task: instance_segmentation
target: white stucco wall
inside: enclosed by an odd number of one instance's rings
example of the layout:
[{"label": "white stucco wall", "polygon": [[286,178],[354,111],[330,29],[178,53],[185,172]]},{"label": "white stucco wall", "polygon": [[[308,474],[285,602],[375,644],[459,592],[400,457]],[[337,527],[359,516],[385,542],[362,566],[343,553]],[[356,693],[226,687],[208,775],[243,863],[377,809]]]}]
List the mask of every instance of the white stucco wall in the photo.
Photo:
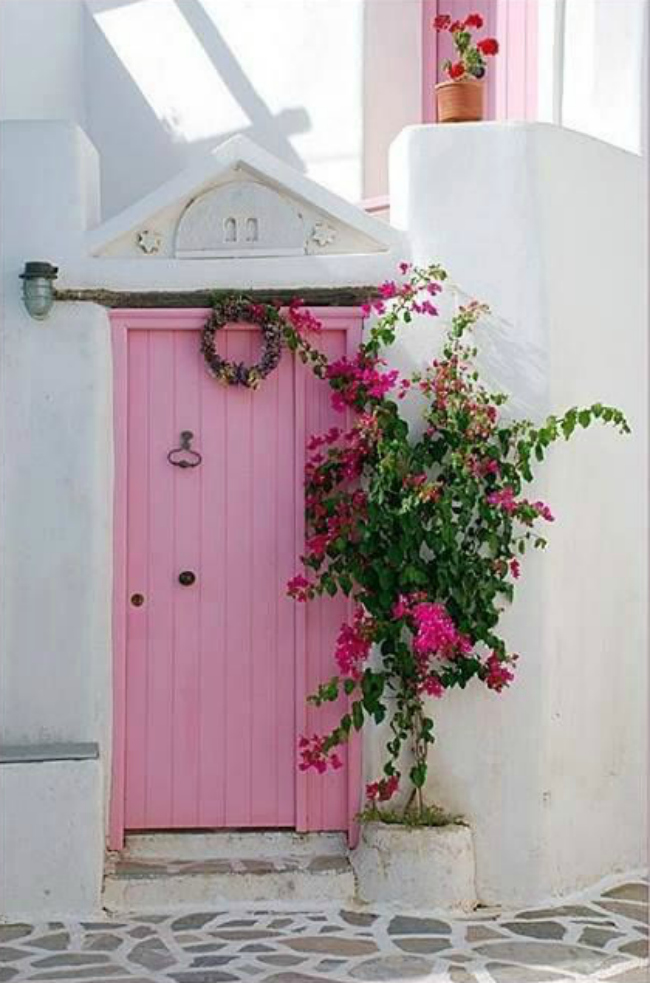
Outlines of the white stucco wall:
[{"label": "white stucco wall", "polygon": [[395,142],[391,164],[392,221],[409,229],[415,262],[441,261],[468,293],[488,302],[496,315],[476,331],[485,371],[494,382],[514,393],[513,406],[537,419],[570,406],[599,400],[620,406],[629,416],[634,435],[624,438],[597,427],[554,449],[535,488],[557,515],[547,552],[527,557],[516,601],[503,623],[508,640],[521,655],[516,684],[500,697],[481,688],[452,694],[435,704],[439,741],[434,750],[431,793],[445,805],[468,816],[475,832],[479,897],[486,902],[525,903],[576,889],[612,871],[640,866],[645,862],[646,694],[646,520],[644,497],[647,485],[646,266],[641,159],[594,140],[544,125],[477,125],[409,128]]},{"label": "white stucco wall", "polygon": [[[20,816],[40,802],[49,811],[48,824],[33,842],[34,878],[28,866],[19,890],[13,867],[0,882],[0,918],[44,914],[92,914],[98,903],[97,870],[102,868],[111,769],[112,655],[112,502],[113,480],[112,366],[108,312],[94,304],[57,302],[45,322],[32,321],[22,304],[20,274],[30,258],[60,264],[58,286],[99,286],[141,290],[263,286],[267,287],[371,283],[389,276],[402,252],[400,238],[353,207],[299,181],[296,186],[329,221],[346,226],[346,216],[359,226],[350,235],[379,234],[381,251],[350,255],[223,259],[94,258],[90,231],[97,228],[99,212],[99,171],[96,151],[80,129],[68,122],[11,121],[0,125],[1,295],[0,348],[0,610],[0,746],[98,742],[99,762],[0,765],[0,795],[6,802],[6,849],[24,858],[35,832],[29,822],[21,827]],[[59,836],[64,844],[77,836],[84,859],[83,869],[62,865],[59,850],[38,873],[47,838]],[[259,174],[267,167],[270,182],[281,182],[284,171],[264,155],[249,155]],[[154,194],[151,207],[155,211],[160,198]],[[120,227],[129,228],[129,212]]]},{"label": "white stucco wall", "polygon": [[79,0],[0,0],[0,119],[69,119],[83,126],[85,122],[84,50],[84,9]]},{"label": "white stucco wall", "polygon": [[102,205],[105,216],[113,215],[180,171],[233,134],[242,133],[325,186],[353,201],[387,193],[387,147],[403,126],[421,119],[421,17],[419,0],[283,0],[273,3],[264,0],[49,0],[1,0],[0,5],[0,118],[69,119],[84,127],[102,157]]},{"label": "white stucco wall", "polygon": [[[391,168],[394,219],[408,230],[415,262],[442,261],[467,292],[490,302],[496,315],[480,330],[484,366],[496,383],[513,390],[515,407],[535,416],[594,398],[619,404],[628,414],[635,434],[626,439],[595,429],[554,450],[538,489],[558,514],[547,553],[528,558],[519,598],[506,619],[507,638],[522,655],[516,686],[499,697],[478,687],[435,704],[439,727],[431,792],[445,805],[468,815],[476,837],[478,892],[484,902],[522,903],[575,889],[615,870],[639,866],[644,859],[643,804],[645,732],[645,518],[642,502],[646,471],[644,262],[640,164],[635,157],[586,138],[541,125],[484,125],[409,128],[395,144]],[[397,244],[383,254],[235,260],[92,259],[84,230],[97,224],[97,158],[83,134],[68,123],[5,122],[0,160],[2,289],[0,408],[0,675],[2,743],[98,741],[104,778],[110,773],[111,561],[111,367],[107,315],[92,304],[57,304],[45,323],[32,322],[22,307],[18,276],[27,258],[60,262],[62,284],[180,289],[210,285],[302,286],[375,281],[394,272]],[[441,334],[429,319],[406,332],[395,357],[410,368],[433,355]],[[101,857],[103,801],[88,820],[89,878]],[[38,787],[59,789],[64,824],[66,783]]]},{"label": "white stucco wall", "polygon": [[83,134],[69,123],[2,123],[2,186],[0,190],[2,274],[2,359],[0,363],[0,456],[2,475],[0,521],[3,574],[0,585],[0,647],[3,684],[0,688],[0,731],[3,743],[98,740],[107,720],[99,694],[107,685],[107,660],[110,647],[110,607],[107,594],[111,576],[111,386],[109,337],[103,310],[59,305],[45,323],[33,321],[22,306],[20,273],[27,258],[54,261],[78,248],[86,224],[96,219],[97,158]]},{"label": "white stucco wall", "polygon": [[101,770],[98,760],[17,763],[0,765],[0,846],[2,858],[0,869],[0,919],[14,921],[24,920],[43,921],[82,914],[89,917],[100,915],[103,865],[102,793]]}]

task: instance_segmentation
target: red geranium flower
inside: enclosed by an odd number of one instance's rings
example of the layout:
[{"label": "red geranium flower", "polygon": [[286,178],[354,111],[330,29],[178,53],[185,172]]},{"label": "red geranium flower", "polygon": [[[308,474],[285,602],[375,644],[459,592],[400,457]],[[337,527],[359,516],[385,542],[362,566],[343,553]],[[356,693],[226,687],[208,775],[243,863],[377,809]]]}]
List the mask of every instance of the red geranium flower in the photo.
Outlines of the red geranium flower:
[{"label": "red geranium flower", "polygon": [[449,75],[452,80],[457,80],[463,77],[465,73],[465,68],[462,62],[458,62],[451,65],[449,69]]},{"label": "red geranium flower", "polygon": [[464,26],[465,28],[472,27],[479,29],[483,27],[484,22],[482,17],[479,13],[475,13],[470,15],[465,19]]},{"label": "red geranium flower", "polygon": [[453,33],[463,30],[463,22],[456,20],[450,26],[449,30]]},{"label": "red geranium flower", "polygon": [[499,50],[499,46],[497,40],[493,38],[487,38],[477,42],[477,47],[481,53],[487,56],[496,55]]},{"label": "red geranium flower", "polygon": [[449,14],[440,14],[434,18],[432,23],[435,30],[439,31],[446,30],[449,26],[451,22],[451,18]]}]

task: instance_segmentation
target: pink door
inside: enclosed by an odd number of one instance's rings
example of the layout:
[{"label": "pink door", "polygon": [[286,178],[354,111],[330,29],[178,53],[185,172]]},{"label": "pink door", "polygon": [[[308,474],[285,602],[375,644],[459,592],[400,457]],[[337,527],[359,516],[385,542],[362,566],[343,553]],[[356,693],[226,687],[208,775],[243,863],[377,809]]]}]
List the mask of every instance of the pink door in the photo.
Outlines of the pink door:
[{"label": "pink door", "polygon": [[[120,846],[124,829],[255,827],[347,830],[357,807],[358,749],[353,745],[346,768],[325,777],[304,775],[295,768],[298,734],[324,731],[342,708],[313,712],[305,707],[305,694],[333,672],[334,639],[347,612],[344,599],[326,599],[305,608],[286,597],[285,582],[296,572],[303,541],[303,472],[307,435],[337,422],[329,403],[329,390],[288,353],[256,392],[222,385],[208,375],[198,348],[205,310],[121,311],[113,313],[116,435],[115,688],[115,742],[111,843]],[[326,325],[318,343],[331,356],[343,355],[357,340],[361,323],[357,311],[324,309],[317,312]],[[258,329],[235,324],[224,331],[219,348],[226,357],[251,363],[260,351]],[[190,448],[201,456],[197,467],[174,467],[167,454],[182,444],[181,433],[192,432]],[[186,450],[173,458],[198,461]]]}]

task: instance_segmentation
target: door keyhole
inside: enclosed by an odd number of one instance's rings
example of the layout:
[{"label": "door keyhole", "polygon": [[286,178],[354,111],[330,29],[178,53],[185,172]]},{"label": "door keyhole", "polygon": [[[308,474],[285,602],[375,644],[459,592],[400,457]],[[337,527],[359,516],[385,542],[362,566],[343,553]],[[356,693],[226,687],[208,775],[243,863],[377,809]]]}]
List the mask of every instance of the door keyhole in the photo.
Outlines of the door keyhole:
[{"label": "door keyhole", "polygon": [[194,572],[189,570],[185,570],[180,573],[178,577],[179,583],[184,586],[190,586],[194,584],[196,580],[196,576]]}]

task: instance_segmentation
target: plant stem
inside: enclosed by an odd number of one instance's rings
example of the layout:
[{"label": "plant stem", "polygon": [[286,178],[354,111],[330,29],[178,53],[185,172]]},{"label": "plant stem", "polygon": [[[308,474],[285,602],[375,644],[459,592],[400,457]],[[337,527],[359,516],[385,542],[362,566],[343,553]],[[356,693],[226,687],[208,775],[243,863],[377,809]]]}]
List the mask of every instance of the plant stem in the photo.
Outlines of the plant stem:
[{"label": "plant stem", "polygon": [[[413,748],[413,752],[416,764],[426,767],[427,751],[427,744],[422,738],[423,712],[423,706],[420,698],[416,695],[415,700],[415,706],[412,712],[413,734],[414,739]],[[425,806],[423,788],[418,786],[414,790],[417,801],[417,808],[419,819],[423,818]]]}]

